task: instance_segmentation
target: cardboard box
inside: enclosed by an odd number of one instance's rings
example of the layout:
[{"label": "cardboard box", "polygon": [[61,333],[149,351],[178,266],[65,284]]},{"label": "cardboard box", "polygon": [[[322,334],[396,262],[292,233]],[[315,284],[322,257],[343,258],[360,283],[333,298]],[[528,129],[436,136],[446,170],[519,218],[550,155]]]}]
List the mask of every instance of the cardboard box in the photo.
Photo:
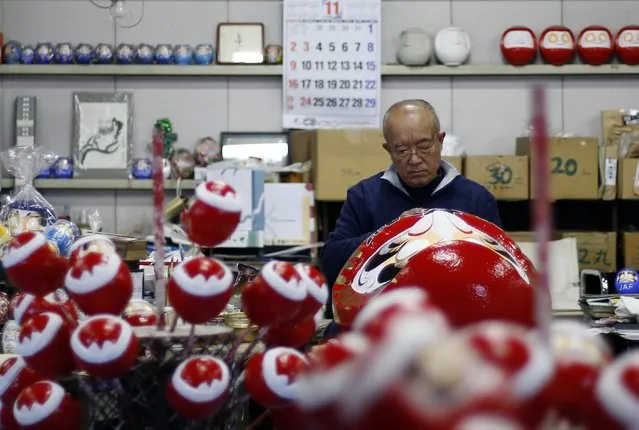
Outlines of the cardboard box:
[{"label": "cardboard box", "polygon": [[588,269],[599,270],[603,272],[617,272],[617,237],[616,232],[563,232],[563,237],[573,237],[577,239],[579,266],[580,270]]},{"label": "cardboard box", "polygon": [[618,144],[618,138],[615,130],[624,126],[623,115],[623,110],[603,110],[601,113],[601,118],[602,140],[604,146],[609,145]]},{"label": "cardboard box", "polygon": [[509,156],[488,155],[484,156],[467,156],[465,162],[465,176],[485,187],[499,200],[523,200],[528,199],[529,193],[529,162],[527,156]]},{"label": "cardboard box", "polygon": [[343,201],[346,197],[347,190],[358,182],[384,170],[391,164],[390,157],[383,147],[384,139],[381,130],[364,129],[366,130],[323,130],[295,131],[291,133],[291,162],[301,162],[312,161],[312,174],[315,190],[315,199],[319,201]]},{"label": "cardboard box", "polygon": [[315,224],[313,187],[309,184],[297,183],[266,183],[264,189],[264,206],[265,218],[264,241],[265,246],[298,246],[307,245],[314,241]]},{"label": "cardboard box", "polygon": [[636,270],[639,269],[639,232],[624,232],[622,237],[623,259],[623,263],[625,268],[632,268]]},{"label": "cardboard box", "polygon": [[[533,231],[514,231],[505,233],[516,243],[524,242],[528,243],[536,241],[535,236],[536,233]],[[551,240],[560,240],[563,236],[561,232],[554,231],[551,235]]]},{"label": "cardboard box", "polygon": [[442,156],[442,160],[446,161],[453,165],[459,172],[461,174],[465,173],[464,172],[464,165],[463,160],[465,159],[461,156]]},{"label": "cardboard box", "polygon": [[617,191],[617,198],[625,200],[630,200],[639,199],[639,176],[637,175],[639,172],[639,159],[630,159],[624,158],[619,160],[619,169]]},{"label": "cardboard box", "polygon": [[[549,168],[551,177],[550,188],[550,195],[553,200],[566,199],[599,199],[599,147],[597,138],[587,137],[575,137],[573,138],[549,138]],[[530,177],[534,178],[535,173],[536,159],[529,137],[521,137],[516,139],[516,155],[527,155],[531,156],[530,169]],[[535,183],[531,179],[530,194],[532,199],[535,195]]]},{"label": "cardboard box", "polygon": [[[601,111],[601,122],[603,146],[614,145],[620,145],[622,137],[626,134],[639,132],[639,112],[635,109],[620,109],[616,110],[605,110]],[[637,148],[635,144],[633,148],[624,148],[624,150],[636,154]],[[620,156],[625,157],[629,155],[624,153]]]}]

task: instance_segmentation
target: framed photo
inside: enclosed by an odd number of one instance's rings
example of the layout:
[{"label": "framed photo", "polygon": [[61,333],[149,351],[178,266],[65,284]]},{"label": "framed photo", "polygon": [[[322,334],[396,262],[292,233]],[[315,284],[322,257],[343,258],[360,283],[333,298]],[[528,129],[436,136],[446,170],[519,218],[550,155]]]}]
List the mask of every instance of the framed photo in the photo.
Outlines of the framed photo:
[{"label": "framed photo", "polygon": [[133,115],[133,93],[75,93],[73,97],[74,107],[74,119],[75,135],[73,152],[74,156],[74,174],[79,176],[99,178],[112,177],[127,177],[132,155],[133,129],[132,125]]},{"label": "framed photo", "polygon": [[222,64],[262,64],[264,61],[264,25],[261,23],[219,23],[217,29],[217,63]]},{"label": "framed photo", "polygon": [[267,132],[222,132],[220,137],[222,160],[245,160],[251,158],[258,158],[263,160],[267,166],[274,167],[282,167],[288,165],[289,161],[289,137],[288,133]]}]

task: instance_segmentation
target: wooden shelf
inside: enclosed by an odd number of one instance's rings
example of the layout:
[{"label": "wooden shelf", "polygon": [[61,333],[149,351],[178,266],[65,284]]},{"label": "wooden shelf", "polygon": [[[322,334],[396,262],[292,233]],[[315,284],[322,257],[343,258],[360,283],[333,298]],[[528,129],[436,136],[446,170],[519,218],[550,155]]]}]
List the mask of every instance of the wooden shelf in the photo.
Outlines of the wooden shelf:
[{"label": "wooden shelf", "polygon": [[[75,178],[73,179],[39,179],[35,180],[34,185],[36,189],[47,190],[151,190],[153,185],[151,180],[127,179],[89,179]],[[198,182],[194,180],[183,180],[181,183],[181,190],[191,190],[195,188]],[[1,184],[2,188],[12,188],[16,185],[14,179],[2,179]],[[174,190],[177,188],[177,180],[169,180],[165,182],[165,189]]]},{"label": "wooden shelf", "polygon": [[639,67],[615,64],[598,66],[580,65],[568,65],[559,67],[548,65],[533,65],[518,67],[507,65],[470,65],[454,67],[440,66],[410,67],[389,64],[383,66],[382,71],[383,76],[578,76],[607,75],[639,75]]},{"label": "wooden shelf", "polygon": [[[273,77],[282,76],[282,66],[276,65],[234,65],[230,66],[212,65],[193,65],[189,66],[171,65],[8,65],[0,65],[0,76],[130,76],[187,77],[208,76],[231,77],[252,76]],[[507,65],[467,65],[456,67],[437,65],[418,67],[409,67],[393,64],[382,65],[382,76],[388,77],[397,76],[586,76],[609,75],[639,75],[639,66],[631,66],[615,64],[598,66],[580,65],[568,65],[559,67],[548,65],[533,65],[518,67]]]}]

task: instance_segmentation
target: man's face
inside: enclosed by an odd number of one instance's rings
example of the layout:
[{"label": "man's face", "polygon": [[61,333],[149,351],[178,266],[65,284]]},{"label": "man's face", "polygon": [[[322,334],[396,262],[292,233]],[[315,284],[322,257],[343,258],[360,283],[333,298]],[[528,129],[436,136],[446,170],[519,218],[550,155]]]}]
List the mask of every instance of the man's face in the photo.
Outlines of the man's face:
[{"label": "man's face", "polygon": [[419,112],[399,113],[389,120],[387,136],[389,141],[385,145],[400,178],[410,187],[422,187],[428,185],[437,175],[441,158],[442,145],[444,134],[434,129],[432,118],[428,112],[424,111]]}]

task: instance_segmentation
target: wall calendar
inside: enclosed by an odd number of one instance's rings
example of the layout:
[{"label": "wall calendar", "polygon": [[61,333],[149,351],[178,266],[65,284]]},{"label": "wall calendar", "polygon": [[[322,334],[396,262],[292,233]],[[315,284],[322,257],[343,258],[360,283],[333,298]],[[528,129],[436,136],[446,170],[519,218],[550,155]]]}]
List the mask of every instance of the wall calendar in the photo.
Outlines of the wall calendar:
[{"label": "wall calendar", "polygon": [[381,0],[284,0],[283,120],[283,127],[294,129],[376,128],[380,125],[381,52]]}]

